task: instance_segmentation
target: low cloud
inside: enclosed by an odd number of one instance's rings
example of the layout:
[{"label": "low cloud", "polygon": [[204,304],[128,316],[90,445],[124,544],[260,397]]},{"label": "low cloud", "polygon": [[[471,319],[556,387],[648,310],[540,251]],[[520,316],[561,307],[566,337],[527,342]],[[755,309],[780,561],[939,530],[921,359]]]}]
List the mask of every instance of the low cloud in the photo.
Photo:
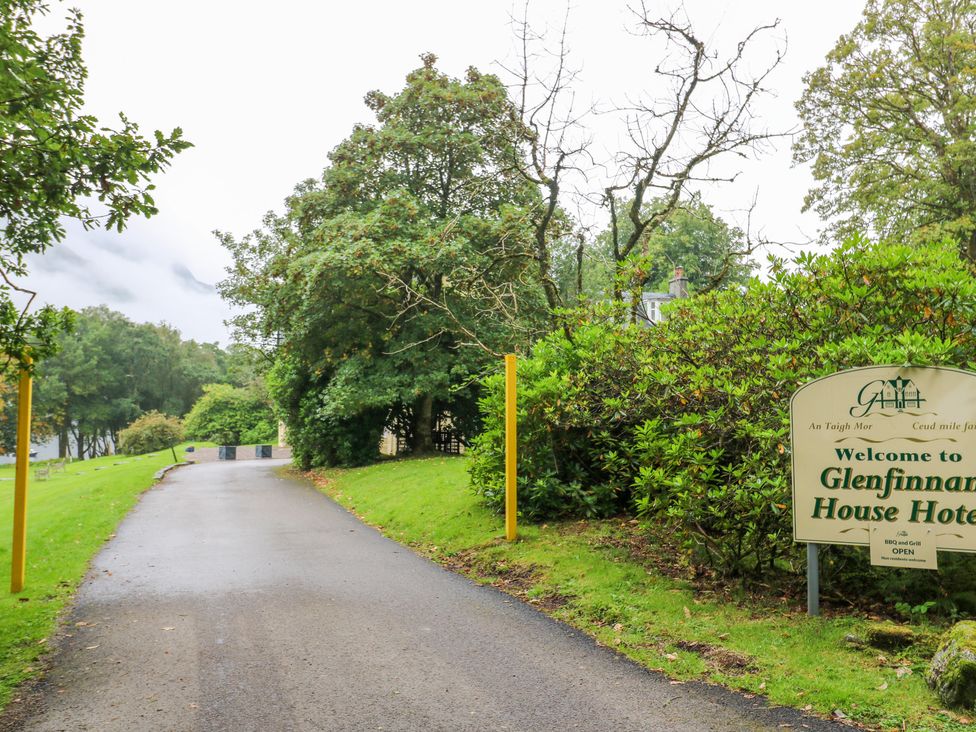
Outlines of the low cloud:
[{"label": "low cloud", "polygon": [[171,267],[171,271],[177,278],[181,286],[190,291],[202,294],[212,294],[216,291],[214,286],[201,281],[194,276],[187,266],[179,262],[174,262]]},{"label": "low cloud", "polygon": [[113,269],[105,266],[97,255],[92,258],[87,258],[77,253],[65,244],[58,244],[42,255],[36,255],[29,258],[29,270],[64,276],[71,284],[73,290],[75,281],[80,289],[94,290],[105,299],[118,303],[130,303],[136,300],[135,294],[112,275]]}]

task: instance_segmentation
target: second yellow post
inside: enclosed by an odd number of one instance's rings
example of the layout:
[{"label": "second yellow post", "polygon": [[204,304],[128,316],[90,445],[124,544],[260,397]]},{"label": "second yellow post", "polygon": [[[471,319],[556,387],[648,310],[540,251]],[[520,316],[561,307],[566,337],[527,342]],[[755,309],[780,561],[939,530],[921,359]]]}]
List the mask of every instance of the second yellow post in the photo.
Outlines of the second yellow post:
[{"label": "second yellow post", "polygon": [[516,469],[517,461],[516,373],[516,357],[513,353],[505,356],[505,423],[506,427],[505,446],[505,519],[506,539],[513,542],[517,537],[517,473]]},{"label": "second yellow post", "polygon": [[[17,435],[14,496],[12,561],[11,574],[11,593],[18,593],[23,589],[25,577],[26,555],[26,515],[32,409],[32,378],[26,367],[21,373],[19,382]],[[27,356],[25,366],[29,367],[31,360]]]}]

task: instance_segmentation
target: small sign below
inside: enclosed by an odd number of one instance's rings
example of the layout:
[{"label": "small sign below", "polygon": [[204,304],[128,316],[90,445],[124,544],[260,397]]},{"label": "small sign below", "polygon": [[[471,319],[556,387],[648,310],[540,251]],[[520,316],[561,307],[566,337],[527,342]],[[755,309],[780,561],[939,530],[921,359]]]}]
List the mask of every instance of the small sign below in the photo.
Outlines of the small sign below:
[{"label": "small sign below", "polygon": [[931,528],[909,527],[894,525],[875,526],[870,529],[870,559],[872,565],[938,570],[935,532]]}]

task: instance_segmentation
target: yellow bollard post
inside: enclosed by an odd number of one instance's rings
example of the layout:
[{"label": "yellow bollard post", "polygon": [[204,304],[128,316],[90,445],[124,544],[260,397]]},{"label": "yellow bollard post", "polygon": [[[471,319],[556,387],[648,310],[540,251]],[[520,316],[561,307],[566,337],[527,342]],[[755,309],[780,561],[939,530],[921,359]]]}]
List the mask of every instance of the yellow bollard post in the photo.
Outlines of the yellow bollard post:
[{"label": "yellow bollard post", "polygon": [[[26,557],[26,509],[29,465],[32,403],[32,380],[28,370],[22,370],[19,382],[17,435],[15,474],[14,511],[11,580],[11,593],[18,593],[24,588]],[[28,367],[31,362],[30,357],[26,357],[25,363]]]},{"label": "yellow bollard post", "polygon": [[517,491],[516,474],[517,440],[516,429],[517,425],[516,412],[516,357],[513,353],[505,356],[505,416],[506,432],[505,443],[506,447],[505,456],[505,517],[506,539],[513,542],[517,536]]}]

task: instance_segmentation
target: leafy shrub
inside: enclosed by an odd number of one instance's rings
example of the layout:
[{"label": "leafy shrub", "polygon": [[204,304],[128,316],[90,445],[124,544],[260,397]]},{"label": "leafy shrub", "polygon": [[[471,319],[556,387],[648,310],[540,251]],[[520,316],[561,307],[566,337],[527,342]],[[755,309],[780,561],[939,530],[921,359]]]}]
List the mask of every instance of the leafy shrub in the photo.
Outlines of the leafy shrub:
[{"label": "leafy shrub", "polygon": [[379,444],[386,417],[386,409],[366,408],[351,416],[338,415],[330,407],[329,393],[326,379],[314,380],[299,363],[285,355],[277,360],[268,375],[268,389],[280,409],[287,428],[289,444],[292,448],[293,459],[303,469],[322,466],[350,466],[363,465],[376,459],[379,454]]},{"label": "leafy shrub", "polygon": [[[800,568],[800,556],[792,541],[790,494],[789,398],[797,388],[809,380],[844,368],[889,363],[973,368],[976,355],[976,280],[951,246],[874,244],[854,239],[827,255],[804,254],[793,263],[773,259],[769,282],[752,281],[744,290],[716,291],[670,305],[667,322],[654,327],[624,326],[612,318],[580,326],[569,343],[561,333],[548,336],[520,366],[520,485],[545,485],[545,496],[528,497],[524,512],[533,518],[590,513],[581,493],[610,510],[603,498],[631,499],[635,512],[665,529],[698,560],[727,575],[759,576],[773,569]],[[471,481],[490,505],[499,506],[503,455],[502,383],[497,375],[488,380],[482,404],[485,432],[475,443]],[[825,554],[825,574],[838,567],[852,588],[869,572],[863,551],[834,547]],[[917,581],[913,595],[950,594],[960,587],[933,587],[948,575]],[[874,586],[879,594],[892,595],[892,587]]]},{"label": "leafy shrub", "polygon": [[223,384],[211,384],[204,387],[204,394],[194,405],[185,418],[185,431],[190,439],[211,441],[226,445],[248,444],[252,442],[267,442],[276,438],[276,423],[269,401],[256,387],[244,388]]},{"label": "leafy shrub", "polygon": [[[518,361],[518,484],[520,513],[531,519],[577,516],[607,516],[626,506],[629,489],[616,490],[605,483],[602,472],[590,455],[592,430],[586,419],[577,419],[574,415],[582,401],[578,375],[587,372],[589,363],[608,355],[605,349],[620,346],[613,330],[595,324],[578,328],[571,343],[560,331],[538,343],[529,357]],[[504,374],[495,374],[486,379],[480,405],[484,429],[472,442],[470,472],[475,490],[493,510],[500,512],[504,510],[504,406]]]},{"label": "leafy shrub", "polygon": [[172,447],[183,439],[183,426],[178,418],[165,415],[155,411],[150,411],[135,420],[119,433],[118,448],[120,453],[134,455],[152,452]]}]

